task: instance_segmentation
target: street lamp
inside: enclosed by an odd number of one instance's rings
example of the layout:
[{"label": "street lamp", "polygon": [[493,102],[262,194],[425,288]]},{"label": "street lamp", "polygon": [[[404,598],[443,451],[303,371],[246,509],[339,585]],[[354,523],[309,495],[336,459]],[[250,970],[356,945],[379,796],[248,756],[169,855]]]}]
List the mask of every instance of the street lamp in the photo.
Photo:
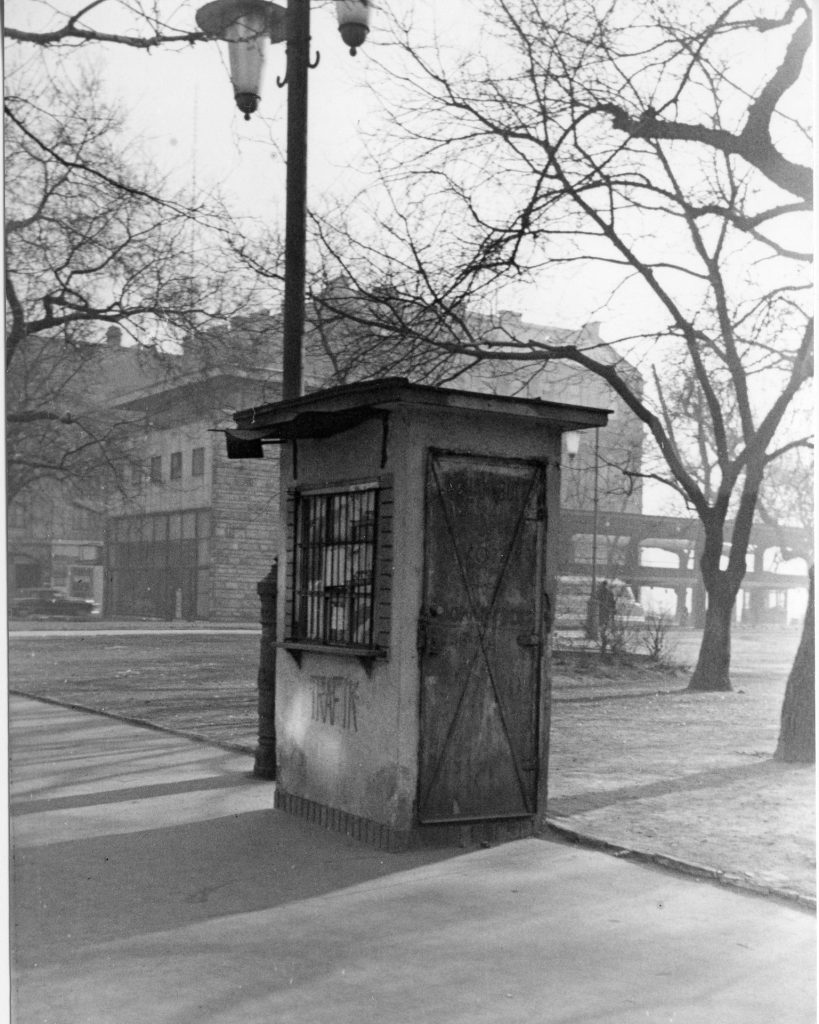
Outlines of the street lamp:
[{"label": "street lamp", "polygon": [[370,4],[367,0],[336,0],[336,7],[339,31],[345,44],[350,47],[350,55],[355,56],[358,47],[363,45],[369,30]]},{"label": "street lamp", "polygon": [[209,37],[227,41],[231,80],[237,105],[247,121],[256,110],[261,98],[261,85],[270,41],[279,42],[286,40],[286,9],[267,0],[214,0],[197,11],[196,20],[200,29]]},{"label": "street lamp", "polygon": [[566,431],[563,435],[566,453],[572,462],[579,452],[580,440],[580,431]]},{"label": "street lamp", "polygon": [[[260,105],[265,60],[269,43],[286,42],[287,64],[285,78],[276,84],[288,87],[284,318],[283,329],[282,399],[299,398],[302,388],[302,341],[305,317],[307,126],[307,92],[308,70],[319,62],[310,62],[310,0],[288,0],[286,8],[267,0],[212,0],[196,12],[197,25],[206,36],[227,41],[233,89],[237,105],[247,121]],[[275,707],[275,664],[266,653],[275,634],[276,569],[258,585],[262,604],[263,645],[258,677],[259,705],[259,744],[255,754],[254,774],[264,778],[276,778]],[[339,31],[352,56],[365,40],[369,30],[370,0],[336,0]]]},{"label": "street lamp", "polygon": [[[269,42],[286,42],[287,68],[284,80],[277,79],[279,86],[288,86],[284,320],[283,332],[282,399],[298,398],[302,388],[302,339],[304,327],[305,291],[307,133],[307,71],[317,65],[310,62],[310,0],[288,0],[286,8],[267,0],[213,0],[197,11],[196,18],[199,28],[208,37],[227,41],[233,87],[237,105],[247,121],[259,106],[266,54]],[[369,30],[371,0],[336,0],[339,31],[352,56],[365,40]]]},{"label": "street lamp", "polygon": [[590,639],[595,640],[599,638],[600,611],[597,590],[597,554],[598,532],[599,498],[599,428],[595,428],[594,474],[593,493],[593,522],[592,545],[592,565],[591,588],[587,617],[587,633]]},{"label": "street lamp", "polygon": [[[599,639],[599,602],[597,592],[597,553],[599,502],[599,427],[595,429],[593,500],[592,561],[591,576],[591,590],[587,605],[586,624],[586,631],[589,638],[595,640]],[[569,431],[563,434],[566,453],[572,463],[578,454],[580,445],[580,433],[576,431]]]}]

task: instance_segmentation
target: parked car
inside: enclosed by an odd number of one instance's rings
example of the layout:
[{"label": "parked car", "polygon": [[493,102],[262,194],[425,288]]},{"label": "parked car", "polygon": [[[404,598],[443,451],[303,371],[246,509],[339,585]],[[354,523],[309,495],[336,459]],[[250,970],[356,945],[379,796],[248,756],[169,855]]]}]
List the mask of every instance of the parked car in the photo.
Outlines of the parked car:
[{"label": "parked car", "polygon": [[13,618],[48,616],[77,618],[90,616],[98,610],[94,601],[88,598],[74,597],[56,588],[33,588],[21,590],[11,597],[9,603],[9,614]]},{"label": "parked car", "polygon": [[[557,605],[556,628],[569,630],[584,628],[587,619],[591,580],[590,577],[572,576],[560,576],[557,581]],[[638,625],[646,621],[644,607],[636,601],[632,588],[620,578],[607,581],[615,599],[615,614],[618,625]]]}]

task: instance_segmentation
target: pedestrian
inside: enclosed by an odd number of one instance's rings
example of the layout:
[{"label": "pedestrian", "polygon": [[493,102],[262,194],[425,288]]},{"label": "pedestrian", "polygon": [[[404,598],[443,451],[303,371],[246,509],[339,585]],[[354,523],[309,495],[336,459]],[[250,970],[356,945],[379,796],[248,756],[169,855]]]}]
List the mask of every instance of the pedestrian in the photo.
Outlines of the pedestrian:
[{"label": "pedestrian", "polygon": [[616,600],[612,589],[607,580],[602,580],[598,588],[597,595],[597,608],[599,635],[601,644],[601,649],[604,654],[607,650],[609,639],[615,623]]},{"label": "pedestrian", "polygon": [[597,593],[598,615],[598,620],[601,631],[611,626],[614,616],[615,598],[607,581],[603,580],[599,585]]}]

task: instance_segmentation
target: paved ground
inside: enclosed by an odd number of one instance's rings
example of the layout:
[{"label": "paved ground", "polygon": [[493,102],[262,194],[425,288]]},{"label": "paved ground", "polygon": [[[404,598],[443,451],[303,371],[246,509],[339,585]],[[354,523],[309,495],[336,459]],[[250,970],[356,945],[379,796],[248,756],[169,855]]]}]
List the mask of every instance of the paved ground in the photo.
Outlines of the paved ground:
[{"label": "paved ground", "polygon": [[[660,673],[644,663],[623,666],[556,656],[549,786],[551,815],[560,827],[647,855],[693,863],[735,885],[749,886],[816,903],[814,768],[773,762],[786,676],[798,641],[798,630],[770,631],[737,630],[734,639],[734,692],[727,694],[686,694],[687,670]],[[258,663],[258,627],[243,632],[155,628],[150,642],[141,634],[144,624],[98,624],[102,628],[69,630],[28,622],[25,634],[11,638],[12,686],[25,692],[157,724],[246,752],[248,770],[257,728],[255,680]],[[693,665],[700,634],[686,631],[674,636],[676,660]]]},{"label": "paved ground", "polygon": [[272,810],[272,786],[249,777],[247,757],[185,739],[22,698],[11,698],[15,1024],[365,1024],[542,1024],[660,1024],[813,1024],[815,1020],[815,916],[798,907],[558,843],[532,839],[456,856],[449,851],[385,855]]}]

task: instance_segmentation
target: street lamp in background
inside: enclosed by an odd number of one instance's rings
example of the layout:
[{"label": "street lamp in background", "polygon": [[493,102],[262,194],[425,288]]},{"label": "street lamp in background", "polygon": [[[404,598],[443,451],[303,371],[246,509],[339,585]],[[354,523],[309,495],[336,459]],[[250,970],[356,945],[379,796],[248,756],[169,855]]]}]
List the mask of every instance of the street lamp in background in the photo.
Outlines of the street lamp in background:
[{"label": "street lamp in background", "polygon": [[579,452],[580,440],[580,431],[568,431],[563,434],[563,438],[567,456],[573,462]]},{"label": "street lamp in background", "polygon": [[[589,638],[596,641],[599,637],[599,605],[597,591],[597,551],[598,529],[599,493],[599,428],[595,428],[594,470],[593,487],[593,516],[592,549],[591,588],[587,605],[586,626],[586,631]],[[579,452],[580,440],[580,432],[573,431],[563,434],[568,458],[573,461]]]},{"label": "street lamp in background", "polygon": [[592,544],[592,568],[591,587],[587,617],[587,634],[591,640],[599,640],[599,604],[597,590],[597,553],[598,531],[599,491],[599,428],[595,428],[594,471],[593,494],[593,521]]},{"label": "street lamp in background", "polygon": [[[237,105],[247,121],[257,109],[262,95],[262,82],[269,43],[286,42],[287,64],[285,78],[276,83],[288,87],[285,264],[282,399],[300,397],[302,386],[302,343],[305,314],[307,126],[307,92],[308,70],[318,64],[310,62],[310,0],[288,0],[286,8],[269,0],[213,0],[197,11],[196,22],[206,37],[227,41],[232,82]],[[352,56],[365,40],[369,30],[370,0],[335,0],[340,33]]]}]

